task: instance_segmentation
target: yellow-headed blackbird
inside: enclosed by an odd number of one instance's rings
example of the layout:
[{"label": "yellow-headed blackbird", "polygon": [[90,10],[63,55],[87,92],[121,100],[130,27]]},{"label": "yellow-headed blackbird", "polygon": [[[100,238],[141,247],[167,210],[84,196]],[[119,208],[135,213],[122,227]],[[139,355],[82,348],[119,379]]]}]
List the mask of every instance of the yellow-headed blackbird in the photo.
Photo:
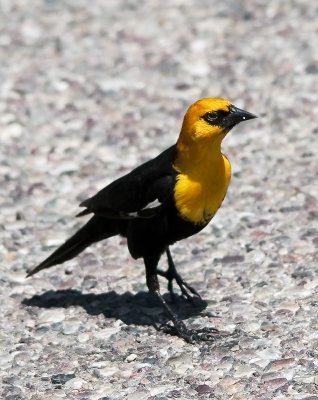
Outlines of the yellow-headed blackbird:
[{"label": "yellow-headed blackbird", "polygon": [[[229,131],[240,122],[257,117],[252,114],[236,107],[228,100],[220,98],[204,98],[191,105],[185,115],[177,143],[169,148],[153,159],[143,164],[110,184],[92,197],[84,201],[79,205],[86,208],[77,215],[94,214],[88,222],[45,260],[27,274],[30,276],[44,269],[64,262],[76,256],[92,243],[117,235],[127,238],[128,249],[133,258],[143,258],[146,271],[146,280],[149,291],[155,295],[165,309],[174,325],[176,333],[189,342],[200,339],[207,340],[212,336],[204,330],[190,330],[177,317],[160,294],[158,275],[166,276],[168,283],[168,289],[173,297],[172,280],[178,284],[184,297],[191,299],[190,293],[199,297],[197,292],[186,283],[177,272],[169,249],[170,245],[202,230],[210,221],[220,206],[226,194],[231,175],[230,161],[221,153],[221,142]],[[167,271],[161,271],[156,268],[163,252],[167,253],[168,265]]]}]

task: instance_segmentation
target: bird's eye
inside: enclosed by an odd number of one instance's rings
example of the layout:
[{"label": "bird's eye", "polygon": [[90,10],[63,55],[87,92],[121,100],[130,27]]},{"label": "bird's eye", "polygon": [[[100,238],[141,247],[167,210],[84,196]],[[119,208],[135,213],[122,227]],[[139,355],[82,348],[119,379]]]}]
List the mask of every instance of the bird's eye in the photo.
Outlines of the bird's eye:
[{"label": "bird's eye", "polygon": [[218,117],[218,113],[216,112],[209,112],[206,114],[209,119],[212,120],[216,119]]},{"label": "bird's eye", "polygon": [[218,118],[219,116],[218,112],[214,111],[215,112],[210,111],[212,112],[208,112],[203,115],[203,118],[206,122],[211,123],[215,122]]}]

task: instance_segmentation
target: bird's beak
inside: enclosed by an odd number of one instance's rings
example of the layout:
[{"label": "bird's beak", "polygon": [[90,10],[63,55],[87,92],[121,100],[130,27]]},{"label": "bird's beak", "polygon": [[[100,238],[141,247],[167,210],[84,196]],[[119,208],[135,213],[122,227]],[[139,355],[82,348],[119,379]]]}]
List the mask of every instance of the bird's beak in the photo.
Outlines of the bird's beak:
[{"label": "bird's beak", "polygon": [[251,119],[257,118],[257,116],[251,113],[244,110],[238,108],[233,105],[232,104],[229,108],[229,112],[227,116],[223,119],[222,123],[222,127],[227,128],[231,128],[243,121],[245,121]]}]

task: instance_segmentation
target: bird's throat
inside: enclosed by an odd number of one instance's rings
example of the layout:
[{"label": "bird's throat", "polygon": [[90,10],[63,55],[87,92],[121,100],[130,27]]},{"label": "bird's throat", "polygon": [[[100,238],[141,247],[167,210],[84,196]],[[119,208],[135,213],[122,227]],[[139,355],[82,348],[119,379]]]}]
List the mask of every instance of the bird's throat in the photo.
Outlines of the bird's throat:
[{"label": "bird's throat", "polygon": [[221,152],[221,139],[219,143],[214,142],[213,145],[203,147],[194,146],[186,147],[184,143],[177,144],[178,155],[174,166],[178,173],[174,194],[175,205],[181,217],[196,224],[205,224],[209,222],[220,206],[225,196],[230,181],[231,173],[231,169],[229,161]]}]

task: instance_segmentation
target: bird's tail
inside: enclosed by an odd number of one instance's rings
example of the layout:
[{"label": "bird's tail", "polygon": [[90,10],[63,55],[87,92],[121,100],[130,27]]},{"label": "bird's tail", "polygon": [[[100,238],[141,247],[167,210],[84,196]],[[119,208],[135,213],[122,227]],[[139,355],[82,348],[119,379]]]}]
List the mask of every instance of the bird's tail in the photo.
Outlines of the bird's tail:
[{"label": "bird's tail", "polygon": [[119,230],[118,221],[106,219],[98,216],[93,216],[88,222],[47,258],[37,266],[27,273],[27,277],[31,276],[40,271],[55,265],[60,264],[75,257],[87,247],[93,243],[118,234]]}]

